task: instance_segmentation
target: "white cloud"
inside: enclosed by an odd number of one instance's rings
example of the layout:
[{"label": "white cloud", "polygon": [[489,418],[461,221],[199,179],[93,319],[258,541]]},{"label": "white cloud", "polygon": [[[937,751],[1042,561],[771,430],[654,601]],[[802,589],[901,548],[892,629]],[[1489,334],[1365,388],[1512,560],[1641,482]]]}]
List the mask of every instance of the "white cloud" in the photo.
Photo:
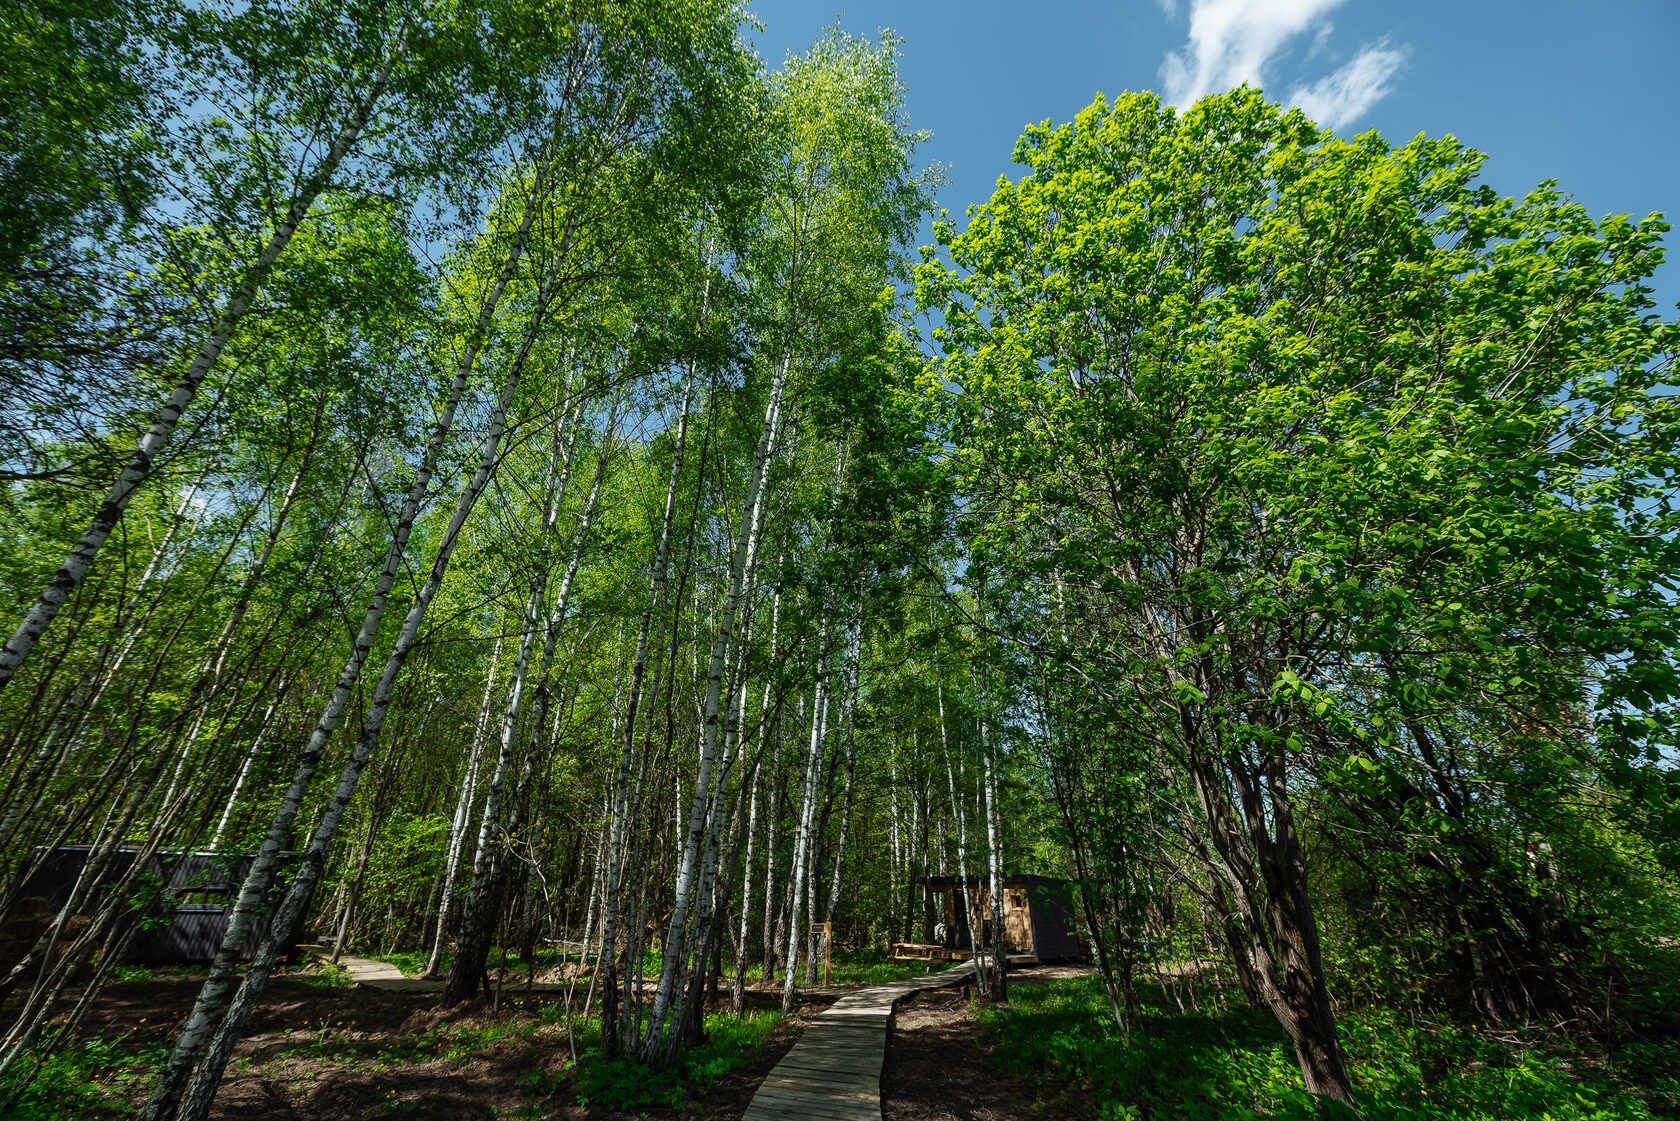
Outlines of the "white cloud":
[{"label": "white cloud", "polygon": [[[1332,27],[1327,16],[1346,0],[1189,0],[1189,38],[1183,47],[1166,55],[1160,71],[1167,102],[1186,108],[1204,94],[1223,91],[1244,83],[1264,87],[1269,68],[1292,41],[1309,32],[1315,37],[1307,56],[1310,60],[1325,50]],[[1319,123],[1335,128],[1352,120],[1389,91],[1389,81],[1408,55],[1405,47],[1384,42],[1365,49],[1338,71],[1310,85],[1298,85],[1289,97]],[[1160,0],[1170,15],[1176,7],[1171,0]]]},{"label": "white cloud", "polygon": [[1291,92],[1289,101],[1300,108],[1316,123],[1334,130],[1354,120],[1389,92],[1389,82],[1410,53],[1404,46],[1396,47],[1385,41],[1376,46],[1363,48],[1355,58],[1334,73],[1307,87],[1298,87]]},{"label": "white cloud", "polygon": [[1189,40],[1183,49],[1167,54],[1161,70],[1168,101],[1185,107],[1207,93],[1221,91],[1246,82],[1261,85],[1263,68],[1286,42],[1310,28],[1344,0],[1191,0]]}]

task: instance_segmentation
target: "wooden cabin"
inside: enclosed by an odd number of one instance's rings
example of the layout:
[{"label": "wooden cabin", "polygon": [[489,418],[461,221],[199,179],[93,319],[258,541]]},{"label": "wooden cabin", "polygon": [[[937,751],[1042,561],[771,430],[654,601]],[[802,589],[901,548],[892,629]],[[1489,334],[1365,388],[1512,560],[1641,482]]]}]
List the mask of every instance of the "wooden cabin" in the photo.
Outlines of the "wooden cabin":
[{"label": "wooden cabin", "polygon": [[[255,854],[158,851],[150,857],[146,877],[161,893],[147,913],[148,925],[130,940],[123,960],[133,963],[209,963],[216,955],[245,876],[255,859]],[[30,854],[34,869],[20,895],[35,900],[46,913],[57,912],[68,900],[91,855],[90,846],[62,846],[47,854],[38,848]],[[109,890],[140,854],[135,848],[119,848],[79,911],[91,917]],[[270,929],[271,915],[285,889],[283,881],[270,890],[267,913],[259,916],[247,936],[242,956],[249,960]],[[297,853],[282,853],[282,869],[296,865]],[[289,957],[295,948],[295,941],[285,948]]]},{"label": "wooden cabin", "polygon": [[[1010,959],[1017,963],[1078,960],[1085,954],[1076,929],[1070,884],[1064,880],[1038,875],[1017,875],[1004,878],[1002,915]],[[892,958],[903,961],[941,961],[967,959],[975,950],[976,932],[981,949],[991,946],[994,915],[990,877],[930,877],[923,881],[924,895],[922,942],[894,944]]]}]

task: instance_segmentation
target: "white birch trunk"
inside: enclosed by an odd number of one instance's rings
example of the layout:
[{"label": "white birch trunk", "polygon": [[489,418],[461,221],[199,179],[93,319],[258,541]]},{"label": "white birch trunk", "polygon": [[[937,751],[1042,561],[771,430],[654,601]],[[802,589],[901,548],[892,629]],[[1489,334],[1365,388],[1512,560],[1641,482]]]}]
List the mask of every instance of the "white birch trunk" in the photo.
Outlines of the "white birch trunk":
[{"label": "white birch trunk", "polygon": [[733,625],[757,559],[764,509],[763,483],[776,449],[782,406],[791,360],[783,359],[774,376],[747,484],[743,516],[734,549],[727,595],[714,633],[708,668],[698,772],[690,804],[683,853],[677,875],[674,904],[663,956],[661,972],[641,1050],[645,1061],[652,1061],[659,1051],[658,1040],[672,997],[672,989],[683,959],[684,938],[705,828],[709,787],[718,746],[725,665],[733,635]]},{"label": "white birch trunk", "polygon": [[849,685],[843,724],[847,748],[846,770],[842,799],[842,814],[834,867],[825,915],[825,922],[833,922],[840,890],[852,805],[856,757],[855,714],[861,682],[861,650],[863,613],[861,609],[852,636],[851,680]]},{"label": "white birch trunk", "polygon": [[[78,734],[87,715],[92,713],[120,670],[143,627],[132,626],[143,597],[165,559],[171,542],[185,521],[187,511],[203,479],[184,491],[180,504],[119,615],[110,628],[94,660],[94,669],[83,673],[26,773],[12,788],[0,825],[0,853],[10,852],[15,832],[44,791],[53,785],[78,744]],[[51,773],[42,776],[51,761]]]},{"label": "white birch trunk", "polygon": [[297,500],[304,479],[313,460],[318,443],[325,401],[324,397],[315,414],[303,455],[282,498],[281,504],[265,536],[263,547],[245,575],[233,608],[218,635],[207,663],[200,672],[182,706],[183,714],[193,712],[192,724],[178,753],[178,763],[163,802],[172,803],[177,784],[190,763],[212,699],[218,692],[236,636],[242,626],[255,593]]},{"label": "white birch trunk", "polygon": [[[657,990],[642,1047],[643,1060],[654,1060],[660,1053],[660,1037],[685,952],[685,934],[706,826],[707,804],[717,752],[724,676],[736,618],[758,564],[758,546],[764,526],[764,478],[776,451],[776,439],[781,429],[781,406],[792,361],[784,359],[773,377],[746,490],[746,502],[729,572],[729,588],[719,616],[706,675],[706,719],[701,727],[701,752],[677,882]],[[722,795],[727,774],[719,776],[719,799]]]},{"label": "white birch trunk", "polygon": [[[743,1013],[745,980],[749,957],[749,923],[753,884],[752,870],[753,850],[757,827],[758,807],[766,760],[765,752],[769,737],[768,718],[771,684],[768,673],[762,696],[759,726],[759,739],[752,777],[753,784],[745,845],[741,911],[737,940],[736,967],[732,989],[732,1006],[736,1015]],[[769,643],[770,658],[774,660],[779,626],[780,595],[778,591],[773,598],[772,621]],[[767,825],[767,849],[772,842]],[[768,913],[768,895],[765,908]]]},{"label": "white birch trunk", "polygon": [[996,780],[989,728],[982,722],[983,774],[987,831],[991,902],[994,923],[992,945],[995,968],[997,972],[997,997],[1002,1000],[1007,990],[1007,933],[1004,918],[1004,874],[1002,858],[1000,820],[995,788]]},{"label": "white birch trunk", "polygon": [[[463,930],[444,995],[445,1004],[467,999],[479,979],[465,971],[479,972],[482,940],[487,937],[485,903],[500,886],[501,855],[511,831],[501,822],[501,805],[515,753],[514,738],[534,639],[540,628],[547,573],[539,569],[526,610],[525,626],[502,721],[499,760],[488,789],[473,866],[473,875],[463,913]],[[601,489],[611,455],[616,407],[602,435],[593,483],[572,542],[569,557],[545,633],[544,651],[536,677],[539,684],[546,679],[553,661],[559,628],[567,612],[573,585],[596,513]],[[544,515],[543,541],[551,534],[569,479],[581,414],[569,442],[559,501],[550,501]],[[528,760],[520,786],[527,783],[534,760]],[[537,714],[539,739],[546,713]]]},{"label": "white birch trunk", "polygon": [[809,858],[826,733],[825,720],[827,711],[828,678],[831,666],[831,652],[827,651],[830,623],[825,618],[818,643],[823,650],[820,657],[810,739],[801,786],[801,800],[792,866],[792,895],[787,934],[782,1009],[784,1013],[792,1011],[800,947],[805,932],[801,921],[803,897],[807,892]]},{"label": "white birch trunk", "polygon": [[762,776],[755,767],[745,842],[741,913],[736,938],[736,956],[734,982],[732,989],[732,1009],[738,1017],[742,1012],[744,1004],[744,983],[748,962],[748,935],[753,884],[752,867],[754,843],[756,835]]},{"label": "white birch trunk", "polygon": [[[231,914],[220,950],[139,1121],[169,1121],[174,1117],[194,1061],[209,1038],[216,1013],[225,1000],[245,940],[272,883],[279,854],[328,743],[352,697],[379,631],[391,588],[400,570],[414,523],[495,312],[523,254],[541,197],[543,176],[538,175],[526,197],[522,219],[502,269],[482,303],[475,333],[468,339],[450,387],[446,403],[434,427],[394,528],[393,538],[352,649],[303,752]],[[509,393],[518,382],[510,376]],[[505,415],[506,394],[500,412]]]},{"label": "white birch trunk", "polygon": [[428,979],[437,976],[448,931],[448,921],[463,848],[475,798],[477,777],[489,719],[495,681],[504,643],[504,636],[498,635],[492,655],[469,754],[453,814],[446,849],[446,862],[436,917],[436,930],[432,949],[426,968],[421,976]]},{"label": "white birch trunk", "polygon": [[284,696],[286,686],[283,680],[277,687],[275,696],[265,711],[264,716],[229,794],[223,811],[208,847],[212,852],[219,849],[250,772],[260,753]]},{"label": "white birch trunk", "polygon": [[[749,575],[741,632],[731,674],[730,698],[734,701],[724,728],[722,756],[710,801],[706,845],[702,858],[698,894],[700,905],[689,937],[701,939],[697,952],[690,955],[690,982],[673,996],[674,1006],[669,1018],[670,1029],[658,1057],[662,1065],[669,1066],[675,1059],[690,1004],[704,988],[719,925],[713,916],[731,890],[735,863],[731,858],[731,877],[719,879],[719,868],[726,846],[724,838],[726,812],[730,798],[730,781],[740,744],[740,734],[745,718],[748,689],[746,673],[752,625],[752,595],[755,582]],[[760,503],[754,507],[755,538],[762,529],[764,491],[760,493]],[[732,832],[740,833],[739,799]],[[755,558],[749,557],[749,568],[756,565]]]},{"label": "white birch trunk", "polygon": [[[649,578],[648,604],[640,619],[621,744],[615,766],[608,829],[609,860],[603,898],[603,944],[600,969],[603,983],[602,1042],[604,1054],[616,1058],[621,1048],[617,969],[618,916],[622,906],[626,832],[631,826],[632,795],[630,779],[638,734],[637,719],[648,667],[650,628],[656,613],[661,617],[660,645],[663,641],[663,605],[667,588],[676,503],[684,460],[697,364],[692,358],[687,366],[660,537]],[[642,723],[651,728],[652,701],[642,715]],[[702,323],[706,312],[705,291],[702,295]]]},{"label": "white birch trunk", "polygon": [[897,750],[895,741],[889,748],[889,795],[891,863],[889,875],[889,941],[896,940],[896,936],[903,932],[897,918],[902,901],[900,894],[900,874],[903,863],[903,852],[901,844],[900,815],[898,792]]},{"label": "white birch trunk", "polygon": [[776,829],[779,807],[778,802],[780,781],[779,724],[778,718],[778,733],[773,747],[769,802],[765,834],[765,882],[761,950],[763,957],[763,981],[767,986],[774,981],[774,965],[777,954],[775,928],[777,910],[775,890],[776,846]]},{"label": "white birch trunk", "polygon": [[[493,410],[475,474],[459,496],[427,577],[418,591],[367,708],[367,713],[357,745],[341,772],[336,789],[316,829],[310,847],[253,962],[208,1045],[181,1105],[181,1121],[204,1121],[232,1049],[270,974],[280,946],[291,938],[319,878],[339,824],[380,735],[398,676],[417,638],[420,626],[442,583],[467,518],[493,473],[505,427],[507,410],[517,391],[542,304],[539,300],[539,312],[527,334],[526,343],[510,370],[502,393]],[[528,206],[522,230],[529,230],[533,209]]]},{"label": "white birch trunk", "polygon": [[[942,681],[937,686],[938,710],[942,747],[953,814],[957,830],[957,868],[962,904],[969,933],[970,950],[977,958],[976,915],[967,885],[968,865],[965,816],[955,780],[947,734]],[[976,979],[978,988],[983,992],[985,988],[983,971],[979,970],[977,960]]]}]

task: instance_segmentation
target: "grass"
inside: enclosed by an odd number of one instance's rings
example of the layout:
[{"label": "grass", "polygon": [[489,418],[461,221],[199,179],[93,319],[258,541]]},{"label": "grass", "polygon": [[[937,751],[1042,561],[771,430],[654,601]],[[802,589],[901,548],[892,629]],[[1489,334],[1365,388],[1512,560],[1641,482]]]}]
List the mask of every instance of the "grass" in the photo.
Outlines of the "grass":
[{"label": "grass", "polygon": [[[0,1113],[10,1121],[100,1121],[130,1116],[126,1095],[138,1086],[148,1086],[169,1054],[167,1045],[158,1042],[137,1049],[123,1046],[121,1040],[90,1039],[77,1042],[51,1056],[35,1072],[32,1057],[25,1055],[0,1083]],[[8,1098],[33,1070],[34,1076],[9,1103]]]},{"label": "grass", "polygon": [[725,1014],[706,1015],[707,1043],[684,1052],[674,1069],[659,1071],[621,1059],[609,1061],[600,1056],[596,1023],[589,1027],[590,1041],[571,1077],[574,1101],[581,1105],[599,1105],[614,1110],[634,1112],[663,1107],[679,1110],[696,1107],[694,1100],[724,1076],[753,1063],[783,1017],[781,1012],[763,1011],[737,1018]]},{"label": "grass", "polygon": [[[465,1064],[489,1048],[531,1048],[534,1060],[523,1084],[534,1105],[559,1100],[631,1112],[667,1107],[684,1110],[724,1076],[754,1063],[783,1017],[779,1012],[758,1012],[739,1019],[727,1014],[706,1015],[707,1043],[684,1053],[673,1070],[659,1071],[622,1060],[607,1061],[600,1054],[598,1021],[573,1022],[579,1061],[573,1065],[560,1027],[564,1012],[558,1002],[524,1001],[510,996],[500,1019],[438,1025],[424,1032],[399,1035],[346,1020],[324,1020],[287,1029],[288,1042],[267,1061],[315,1060],[352,1067],[377,1076],[439,1061]],[[10,1121],[103,1121],[130,1116],[129,1095],[148,1086],[168,1053],[163,1040],[140,1042],[131,1031],[117,1038],[79,1040],[48,1058],[11,1106],[0,1111]],[[879,949],[838,953],[833,960],[833,984],[879,984],[923,973],[924,967],[888,962]],[[346,969],[312,963],[301,971],[285,973],[290,980],[328,987],[348,985]],[[118,981],[193,980],[204,970],[122,967]],[[416,950],[383,956],[411,976],[423,970],[429,954]],[[559,954],[539,953],[538,970],[559,962]],[[656,950],[648,955],[647,973],[657,976],[660,960]],[[19,1080],[11,1076],[0,1083],[0,1103]],[[510,956],[506,965],[522,971],[527,964]],[[32,1069],[27,1055],[17,1070]],[[386,1108],[407,1108],[394,1101]]]},{"label": "grass", "polygon": [[[423,973],[430,959],[430,950],[415,950],[411,951],[395,951],[379,955],[369,955],[395,966],[407,977],[417,977]],[[447,975],[452,963],[452,954],[447,952],[440,957],[439,976]]]},{"label": "grass", "polygon": [[927,969],[923,966],[888,961],[885,951],[873,947],[835,954],[832,963],[832,984],[860,983],[869,985],[884,984],[920,975]]},{"label": "grass", "polygon": [[559,1096],[567,1101],[629,1111],[666,1107],[683,1110],[726,1074],[753,1063],[783,1017],[779,1012],[758,1012],[739,1019],[725,1014],[706,1015],[707,1043],[685,1052],[673,1070],[660,1071],[623,1060],[608,1061],[601,1056],[598,1020],[573,1021],[579,1062],[571,1064],[564,1038],[554,1034],[564,1015],[560,1003],[505,1000],[506,1016],[490,1023],[441,1024],[416,1035],[374,1037],[356,1032],[356,1023],[339,1021],[293,1032],[297,1040],[277,1058],[327,1060],[356,1066],[367,1073],[401,1072],[402,1068],[441,1061],[465,1064],[482,1052],[498,1047],[526,1048],[555,1060],[552,1066],[536,1060],[520,1082],[534,1100]]},{"label": "grass", "polygon": [[[833,956],[830,983],[835,985],[862,984],[868,985],[881,984],[921,975],[926,967],[888,961],[885,951],[874,948],[838,952]],[[378,954],[377,959],[396,966],[408,977],[418,977],[429,960],[429,951],[413,950]],[[536,972],[576,961],[576,954],[561,955],[558,951],[539,951],[536,955]],[[490,963],[492,969],[504,966],[514,972],[526,972],[531,964],[516,952],[505,957],[493,954]],[[661,966],[661,955],[657,948],[649,947],[644,960],[644,976],[657,976]],[[445,952],[440,963],[440,975],[448,973],[453,956]],[[805,974],[803,961],[799,968],[799,980],[802,985]],[[761,970],[753,969],[748,979],[761,977]],[[819,962],[818,985],[822,983],[821,966]],[[779,979],[785,975],[780,969],[775,976]]]},{"label": "grass", "polygon": [[[1009,1006],[980,1008],[979,1014],[996,1046],[993,1059],[1005,1073],[1035,1086],[1043,1099],[1075,1109],[1081,1099],[1101,1121],[1148,1118],[1181,1121],[1231,1121],[1256,1116],[1302,1120],[1323,1115],[1303,1087],[1290,1045],[1270,1014],[1243,1009],[1189,1016],[1164,1009],[1159,1002],[1146,1006],[1128,1043],[1113,1022],[1099,979],[1088,977],[1012,988]],[[1521,1117],[1547,1121],[1638,1121],[1670,1115],[1680,1101],[1680,1044],[1672,1038],[1625,1045],[1610,1054],[1595,1052],[1589,1040],[1534,1030],[1499,1032],[1451,1023],[1419,1024],[1380,1007],[1342,1013],[1342,1038],[1354,1073],[1356,1102],[1361,1116],[1399,1121],[1491,1121]]]},{"label": "grass", "polygon": [[297,967],[286,969],[281,974],[289,980],[308,985],[331,988],[345,988],[350,986],[351,980],[348,968],[342,964],[335,964],[323,960],[316,962],[307,962]]}]

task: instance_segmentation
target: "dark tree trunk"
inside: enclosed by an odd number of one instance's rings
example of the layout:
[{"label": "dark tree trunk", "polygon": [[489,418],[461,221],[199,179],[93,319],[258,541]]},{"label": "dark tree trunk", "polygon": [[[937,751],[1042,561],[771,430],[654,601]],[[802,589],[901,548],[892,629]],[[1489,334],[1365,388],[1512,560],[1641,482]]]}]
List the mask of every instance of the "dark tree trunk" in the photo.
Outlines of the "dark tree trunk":
[{"label": "dark tree trunk", "polygon": [[[1256,768],[1232,749],[1215,758],[1201,743],[1200,730],[1185,713],[1187,759],[1213,849],[1201,848],[1207,874],[1215,884],[1213,903],[1222,913],[1238,973],[1252,1004],[1270,1010],[1292,1042],[1308,1093],[1351,1103],[1351,1087],[1325,979],[1318,930],[1308,891],[1307,858],[1294,825],[1293,805],[1284,780],[1286,762],[1275,753],[1263,757]],[[1227,875],[1241,889],[1228,893],[1217,883]],[[1234,793],[1240,805],[1234,806],[1226,791]]]}]

